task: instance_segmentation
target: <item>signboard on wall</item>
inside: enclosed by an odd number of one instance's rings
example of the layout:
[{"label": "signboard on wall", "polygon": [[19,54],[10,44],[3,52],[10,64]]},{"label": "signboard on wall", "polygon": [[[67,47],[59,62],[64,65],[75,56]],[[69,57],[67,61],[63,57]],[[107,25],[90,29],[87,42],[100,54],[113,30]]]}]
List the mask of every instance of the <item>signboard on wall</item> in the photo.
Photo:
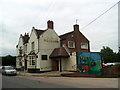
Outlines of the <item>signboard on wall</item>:
[{"label": "signboard on wall", "polygon": [[101,74],[101,67],[102,69],[101,61],[101,57],[100,53],[92,52],[77,52],[77,57],[78,69],[79,69],[81,73],[87,73],[97,75]]}]

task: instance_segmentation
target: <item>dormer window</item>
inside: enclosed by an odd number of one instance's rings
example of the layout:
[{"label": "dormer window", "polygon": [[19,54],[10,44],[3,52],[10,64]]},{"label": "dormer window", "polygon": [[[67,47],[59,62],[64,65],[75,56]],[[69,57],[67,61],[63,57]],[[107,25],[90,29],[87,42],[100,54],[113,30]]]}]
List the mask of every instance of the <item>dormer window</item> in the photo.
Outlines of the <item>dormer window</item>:
[{"label": "dormer window", "polygon": [[75,48],[75,42],[73,41],[68,41],[68,48]]}]

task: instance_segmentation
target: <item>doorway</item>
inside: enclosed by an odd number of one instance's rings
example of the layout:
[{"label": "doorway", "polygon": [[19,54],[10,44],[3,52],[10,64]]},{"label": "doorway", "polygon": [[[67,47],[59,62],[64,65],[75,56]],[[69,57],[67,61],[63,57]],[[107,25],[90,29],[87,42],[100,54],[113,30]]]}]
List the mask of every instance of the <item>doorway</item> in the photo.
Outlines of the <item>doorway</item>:
[{"label": "doorway", "polygon": [[52,60],[52,71],[59,71],[59,60]]},{"label": "doorway", "polygon": [[24,67],[26,71],[27,69],[27,60],[25,58],[25,66]]}]

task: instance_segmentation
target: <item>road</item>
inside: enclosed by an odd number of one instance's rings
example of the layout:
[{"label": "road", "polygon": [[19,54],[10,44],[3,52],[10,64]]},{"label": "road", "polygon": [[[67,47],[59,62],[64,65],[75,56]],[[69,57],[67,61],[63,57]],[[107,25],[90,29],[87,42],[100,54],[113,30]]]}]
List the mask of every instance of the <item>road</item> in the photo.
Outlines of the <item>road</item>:
[{"label": "road", "polygon": [[48,83],[40,81],[33,80],[22,77],[16,76],[2,76],[2,88],[72,88],[70,86],[58,85],[56,84]]},{"label": "road", "polygon": [[2,79],[2,84],[3,88],[113,88],[113,90],[115,90],[115,88],[118,88],[118,78],[82,78],[84,77],[79,78],[65,77],[45,77],[29,76],[21,76],[17,75],[19,76],[3,76]]}]

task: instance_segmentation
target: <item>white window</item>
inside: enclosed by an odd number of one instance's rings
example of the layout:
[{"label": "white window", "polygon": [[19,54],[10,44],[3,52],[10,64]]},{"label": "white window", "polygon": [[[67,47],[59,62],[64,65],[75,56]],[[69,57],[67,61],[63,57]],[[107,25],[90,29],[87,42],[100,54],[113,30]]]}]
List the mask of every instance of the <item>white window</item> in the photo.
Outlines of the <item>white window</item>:
[{"label": "white window", "polygon": [[27,52],[27,45],[25,45],[25,52]]},{"label": "white window", "polygon": [[86,43],[81,43],[81,49],[88,49],[88,44]]},{"label": "white window", "polygon": [[20,56],[22,53],[22,47],[20,47],[19,52]]},{"label": "white window", "polygon": [[31,62],[31,56],[29,56],[29,64],[32,65]]},{"label": "white window", "polygon": [[29,56],[29,65],[35,65],[35,56]]},{"label": "white window", "polygon": [[68,41],[68,48],[75,48],[75,42],[73,41]]},{"label": "white window", "polygon": [[36,49],[35,48],[35,43],[33,42],[32,41],[31,46],[32,50]]}]

